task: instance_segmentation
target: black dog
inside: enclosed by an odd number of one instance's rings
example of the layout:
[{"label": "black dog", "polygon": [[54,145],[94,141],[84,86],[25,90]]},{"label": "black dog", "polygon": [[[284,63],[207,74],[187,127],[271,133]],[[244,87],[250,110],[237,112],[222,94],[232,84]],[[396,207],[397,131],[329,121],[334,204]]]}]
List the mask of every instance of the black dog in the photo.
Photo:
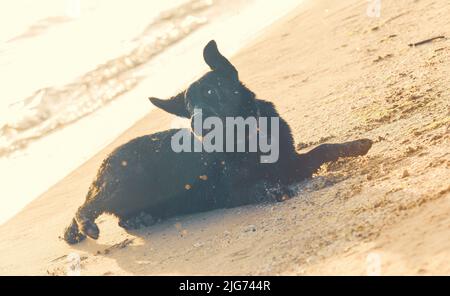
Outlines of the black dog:
[{"label": "black dog", "polygon": [[[371,147],[373,141],[365,139],[338,144],[322,144],[306,154],[296,154],[290,129],[286,122],[279,117],[279,157],[277,162],[263,164],[260,160],[261,152],[181,152],[177,153],[173,151],[171,144],[172,137],[180,131],[175,129],[137,138],[116,149],[102,164],[95,180],[89,189],[85,202],[78,210],[70,226],[66,229],[64,237],[69,244],[80,242],[88,236],[97,240],[100,231],[95,223],[96,218],[104,212],[118,216],[120,226],[129,229],[150,225],[156,220],[172,216],[220,208],[237,206],[268,199],[282,200],[292,195],[288,186],[310,177],[324,163],[336,160],[340,157],[348,157],[365,155]],[[195,118],[194,110],[201,109],[205,118],[212,115],[222,118],[229,117],[257,118],[264,117],[270,118],[279,116],[272,103],[256,99],[254,94],[239,81],[237,69],[218,51],[215,41],[211,41],[204,49],[204,60],[212,70],[192,84],[187,90],[168,100],[149,98],[153,104],[170,113],[187,118]],[[200,141],[195,136],[193,141]],[[250,141],[247,135],[245,141]],[[267,137],[272,140],[270,133]]]}]

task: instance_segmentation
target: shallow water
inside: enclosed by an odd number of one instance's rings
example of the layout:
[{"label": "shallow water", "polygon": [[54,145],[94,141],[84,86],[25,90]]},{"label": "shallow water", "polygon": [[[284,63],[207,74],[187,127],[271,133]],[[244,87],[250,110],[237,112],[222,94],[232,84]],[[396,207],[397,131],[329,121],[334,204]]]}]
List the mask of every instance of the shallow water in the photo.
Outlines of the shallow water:
[{"label": "shallow water", "polygon": [[[168,48],[208,23],[209,18],[221,13],[225,0],[191,0],[186,2],[176,1],[139,1],[129,5],[126,1],[107,3],[103,1],[95,1],[85,8],[80,1],[66,1],[68,8],[59,15],[40,16],[40,20],[34,21],[19,34],[9,38],[12,32],[2,34],[4,40],[0,65],[2,81],[10,81],[1,89],[0,118],[0,158],[25,147],[30,142],[40,138],[57,129],[73,123],[107,104],[124,93],[133,89],[140,81],[140,77],[135,74],[135,70]],[[55,3],[49,0],[48,13],[58,13],[54,9]],[[228,7],[243,4],[236,0],[231,3],[227,2]],[[3,12],[7,13],[9,8],[4,8]]]}]

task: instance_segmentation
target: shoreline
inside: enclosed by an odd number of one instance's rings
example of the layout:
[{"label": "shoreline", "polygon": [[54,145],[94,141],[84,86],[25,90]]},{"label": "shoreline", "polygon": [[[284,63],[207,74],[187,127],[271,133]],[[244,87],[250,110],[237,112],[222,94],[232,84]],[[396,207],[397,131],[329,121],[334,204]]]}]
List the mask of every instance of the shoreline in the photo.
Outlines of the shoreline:
[{"label": "shoreline", "polygon": [[[350,0],[332,2],[320,0],[306,2],[283,18],[277,21],[230,59],[239,71],[240,79],[262,99],[270,100],[290,126],[299,151],[326,142],[340,142],[366,137],[374,140],[375,144],[366,156],[327,165],[312,179],[299,184],[298,196],[284,202],[253,205],[173,218],[153,226],[128,233],[117,226],[117,219],[104,215],[97,220],[102,232],[98,241],[88,240],[78,245],[68,246],[59,237],[84,199],[86,191],[104,157],[116,147],[135,137],[169,128],[175,117],[155,109],[122,134],[110,144],[28,205],[12,219],[0,226],[0,274],[17,274],[64,275],[67,271],[67,259],[72,252],[80,255],[83,275],[161,275],[190,274],[238,275],[369,274],[396,275],[450,274],[450,268],[447,263],[450,256],[450,186],[448,117],[447,111],[450,80],[450,40],[444,39],[413,48],[407,45],[450,31],[444,16],[450,14],[450,7],[443,1],[428,0],[384,3],[380,19],[366,16],[366,2]],[[201,65],[202,59],[199,53],[192,63]],[[251,226],[255,231],[246,231]]]}]

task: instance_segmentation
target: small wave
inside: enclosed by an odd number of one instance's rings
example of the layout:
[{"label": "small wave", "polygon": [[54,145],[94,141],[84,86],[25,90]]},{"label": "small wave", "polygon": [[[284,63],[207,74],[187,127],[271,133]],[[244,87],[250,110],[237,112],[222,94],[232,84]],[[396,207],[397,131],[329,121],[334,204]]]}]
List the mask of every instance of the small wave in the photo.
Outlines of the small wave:
[{"label": "small wave", "polygon": [[59,87],[50,87],[39,89],[28,97],[11,105],[8,111],[9,117],[3,119],[0,128],[0,156],[6,156],[16,151],[24,148],[32,141],[40,138],[62,127],[75,122],[83,117],[92,113],[121,95],[135,88],[142,79],[136,75],[135,70],[177,42],[183,39],[208,22],[205,14],[213,5],[214,1],[193,0],[179,6],[163,12],[147,26],[143,32],[133,39],[132,48],[128,53],[108,61],[83,75],[69,84]]},{"label": "small wave", "polygon": [[50,28],[56,25],[67,22],[71,20],[69,17],[65,16],[56,16],[54,17],[50,17],[43,19],[40,20],[36,22],[27,28],[24,32],[17,36],[7,41],[8,42],[13,42],[22,39],[33,37],[37,35],[41,34]]}]

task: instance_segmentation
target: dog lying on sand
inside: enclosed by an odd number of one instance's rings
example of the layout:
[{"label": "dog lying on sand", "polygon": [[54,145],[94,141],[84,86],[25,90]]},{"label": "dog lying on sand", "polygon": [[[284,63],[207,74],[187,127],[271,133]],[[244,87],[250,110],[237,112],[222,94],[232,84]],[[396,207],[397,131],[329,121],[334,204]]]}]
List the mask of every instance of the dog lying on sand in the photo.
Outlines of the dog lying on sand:
[{"label": "dog lying on sand", "polygon": [[[84,203],[78,210],[70,225],[65,231],[64,238],[67,243],[72,244],[78,243],[88,237],[96,240],[99,236],[99,229],[95,222],[96,218],[105,212],[119,217],[119,226],[129,230],[151,225],[156,221],[173,216],[221,208],[234,207],[266,200],[274,200],[281,201],[294,195],[290,189],[291,185],[310,177],[325,163],[335,161],[341,157],[354,157],[366,154],[372,145],[372,140],[364,139],[337,144],[323,144],[304,154],[298,154],[295,150],[293,138],[288,124],[280,117],[273,104],[256,98],[254,94],[239,81],[238,71],[219,51],[215,42],[211,40],[204,49],[203,56],[211,71],[190,85],[188,89],[167,100],[150,98],[151,102],[158,107],[175,115],[191,119],[192,130],[173,129],[137,138],[117,148],[103,162],[95,179],[89,189]],[[260,159],[265,154],[259,149],[255,151],[231,152],[227,149],[210,152],[202,150],[198,152],[174,151],[173,139],[182,132],[186,135],[192,135],[188,148],[204,141],[212,131],[203,125],[196,131],[194,121],[199,119],[201,114],[201,122],[213,117],[223,120],[227,118],[254,118],[257,123],[260,118],[275,118],[277,123],[276,138],[272,120],[267,130],[257,125],[257,141],[264,139],[269,142],[278,141],[276,161],[265,162]],[[239,143],[243,143],[247,147],[254,138],[249,134],[238,135],[218,143],[218,147],[236,148]]]}]

